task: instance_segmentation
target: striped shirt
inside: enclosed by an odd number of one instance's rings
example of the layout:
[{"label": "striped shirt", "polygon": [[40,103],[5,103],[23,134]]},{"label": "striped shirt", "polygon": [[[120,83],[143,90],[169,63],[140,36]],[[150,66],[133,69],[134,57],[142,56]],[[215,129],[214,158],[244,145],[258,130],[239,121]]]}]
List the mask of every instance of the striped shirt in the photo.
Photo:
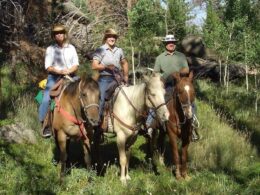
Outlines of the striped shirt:
[{"label": "striped shirt", "polygon": [[[120,63],[125,57],[122,49],[118,47],[114,47],[111,51],[107,44],[105,44],[98,48],[94,54],[93,59],[99,61],[99,63],[105,66],[111,65],[111,64],[120,69],[121,69],[121,65]],[[111,75],[111,72],[110,72],[106,70],[102,70],[101,72],[100,70],[100,75]]]}]

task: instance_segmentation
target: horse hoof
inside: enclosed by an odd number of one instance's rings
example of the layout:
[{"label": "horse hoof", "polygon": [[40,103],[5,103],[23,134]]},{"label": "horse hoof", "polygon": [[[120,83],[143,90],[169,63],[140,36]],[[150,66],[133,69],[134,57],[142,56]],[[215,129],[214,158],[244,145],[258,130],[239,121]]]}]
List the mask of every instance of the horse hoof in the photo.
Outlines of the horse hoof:
[{"label": "horse hoof", "polygon": [[126,178],[120,178],[121,183],[124,185],[128,184],[127,183],[127,182]]},{"label": "horse hoof", "polygon": [[186,180],[184,181],[187,181],[191,180],[191,177],[190,176],[186,174],[187,175],[185,175],[182,177]]},{"label": "horse hoof", "polygon": [[126,175],[126,180],[131,180],[131,177],[128,175]]},{"label": "horse hoof", "polygon": [[184,178],[180,175],[176,175],[176,180],[178,180],[178,181]]}]

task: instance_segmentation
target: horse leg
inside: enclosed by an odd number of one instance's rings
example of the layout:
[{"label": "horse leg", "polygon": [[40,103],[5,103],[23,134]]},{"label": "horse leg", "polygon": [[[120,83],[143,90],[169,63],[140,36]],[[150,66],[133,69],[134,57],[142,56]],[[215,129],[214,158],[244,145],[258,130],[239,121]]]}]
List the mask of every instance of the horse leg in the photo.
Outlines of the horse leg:
[{"label": "horse leg", "polygon": [[96,165],[95,169],[97,170],[97,174],[99,175],[103,175],[104,174],[104,170],[102,160],[100,154],[100,144],[101,136],[101,132],[100,128],[95,128],[94,130],[92,146],[91,150],[92,158],[93,163]]},{"label": "horse leg", "polygon": [[84,159],[86,167],[86,168],[90,168],[91,166],[91,161],[90,152],[91,154],[90,147],[90,143],[89,139],[87,139],[83,141],[83,147],[84,155]]},{"label": "horse leg", "polygon": [[189,180],[190,178],[187,173],[187,165],[188,151],[188,147],[190,142],[191,132],[191,124],[190,123],[186,124],[183,128],[182,133],[183,131],[182,136],[182,158],[181,156],[182,160],[181,163],[182,164],[181,169],[181,174],[184,179]]},{"label": "horse leg", "polygon": [[152,134],[151,138],[149,135],[147,138],[147,152],[146,159],[148,162],[150,166],[150,162],[152,166],[153,167],[151,167],[153,171],[156,174],[154,175],[159,175],[159,174],[156,163],[157,158],[156,154],[160,155],[157,149],[158,130],[156,129],[154,129],[152,133]]},{"label": "horse leg", "polygon": [[135,142],[137,138],[137,134],[130,136],[127,140],[125,145],[126,157],[127,161],[126,159],[126,178],[127,180],[131,180],[131,177],[129,175],[129,169],[130,155],[131,151],[130,148]]},{"label": "horse leg", "polygon": [[126,180],[131,180],[131,177],[129,175],[129,168],[130,154],[130,147],[127,147],[126,150],[126,160],[127,158],[126,163],[126,169],[125,167],[126,171]]},{"label": "horse leg", "polygon": [[187,162],[188,152],[188,148],[189,144],[188,143],[184,143],[183,145],[182,143],[182,160],[181,169],[181,173],[182,177],[186,180],[189,180],[190,178],[187,173]]},{"label": "horse leg", "polygon": [[63,183],[65,174],[66,172],[66,165],[67,155],[66,146],[67,138],[66,134],[62,131],[59,131],[57,134],[57,139],[60,151],[61,170],[60,175],[60,183]]},{"label": "horse leg", "polygon": [[126,139],[124,134],[122,133],[118,133],[117,136],[117,145],[119,153],[120,165],[121,170],[120,172],[121,174],[120,179],[123,184],[126,184],[126,169],[127,159],[125,147],[126,143]]},{"label": "horse leg", "polygon": [[162,165],[164,165],[164,160],[165,144],[165,135],[166,137],[165,131],[161,126],[159,129],[158,143],[157,141],[158,148],[159,162]]},{"label": "horse leg", "polygon": [[171,128],[168,130],[169,140],[172,147],[172,154],[174,163],[176,167],[175,174],[175,176],[177,180],[181,179],[180,166],[179,152],[178,151],[177,138],[176,134],[174,132],[178,131],[176,130],[178,129]]}]

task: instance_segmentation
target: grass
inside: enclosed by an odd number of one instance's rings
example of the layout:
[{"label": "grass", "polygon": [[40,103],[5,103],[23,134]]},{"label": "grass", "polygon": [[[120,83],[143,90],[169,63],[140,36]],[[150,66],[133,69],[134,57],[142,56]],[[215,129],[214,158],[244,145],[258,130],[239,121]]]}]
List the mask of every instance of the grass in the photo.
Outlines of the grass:
[{"label": "grass", "polygon": [[257,148],[259,155],[260,153],[260,119],[259,121],[260,113],[260,109],[256,113],[255,109],[256,91],[251,91],[247,92],[243,86],[232,84],[230,84],[229,92],[227,93],[224,87],[219,86],[206,81],[197,82],[199,90],[199,97],[213,106],[220,116],[224,116],[222,118],[235,128],[240,130],[242,132],[250,134],[250,140]]},{"label": "grass", "polygon": [[[38,137],[38,143],[33,145],[27,144],[10,144],[0,141],[0,194],[92,194],[130,194],[237,194],[259,194],[259,186],[260,164],[256,149],[250,144],[247,133],[241,133],[228,125],[225,120],[221,119],[211,106],[200,100],[197,101],[198,113],[198,117],[201,123],[200,132],[202,136],[202,140],[197,143],[192,143],[189,148],[189,163],[191,180],[187,181],[176,181],[172,174],[173,168],[170,163],[171,155],[169,151],[166,152],[167,159],[166,166],[162,165],[158,165],[159,175],[155,175],[152,171],[150,162],[145,161],[144,145],[145,141],[143,137],[139,137],[132,148],[132,156],[130,160],[130,175],[132,179],[127,186],[123,186],[119,179],[118,153],[114,142],[115,138],[108,138],[107,142],[102,145],[101,154],[105,160],[103,165],[106,170],[104,177],[96,175],[95,170],[87,170],[81,165],[82,157],[78,154],[74,154],[75,162],[79,162],[71,167],[63,185],[59,185],[59,170],[60,166],[54,166],[53,161],[55,148],[53,139],[45,140],[39,137],[38,129],[40,128],[37,118],[37,107],[30,95],[19,99],[17,106],[18,110],[15,120],[24,122],[31,128],[35,130]],[[79,149],[70,151],[78,151]]]}]

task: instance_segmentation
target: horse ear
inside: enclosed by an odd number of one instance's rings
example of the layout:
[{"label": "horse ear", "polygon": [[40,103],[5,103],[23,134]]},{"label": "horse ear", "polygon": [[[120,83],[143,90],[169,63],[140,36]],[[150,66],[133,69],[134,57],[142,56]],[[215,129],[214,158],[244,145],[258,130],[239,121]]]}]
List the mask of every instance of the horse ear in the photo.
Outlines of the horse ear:
[{"label": "horse ear", "polygon": [[174,72],[172,75],[174,79],[176,79],[177,82],[181,81],[180,80],[180,73],[178,72]]},{"label": "horse ear", "polygon": [[149,76],[148,76],[145,74],[143,74],[142,77],[145,83],[147,83],[149,80]]}]

